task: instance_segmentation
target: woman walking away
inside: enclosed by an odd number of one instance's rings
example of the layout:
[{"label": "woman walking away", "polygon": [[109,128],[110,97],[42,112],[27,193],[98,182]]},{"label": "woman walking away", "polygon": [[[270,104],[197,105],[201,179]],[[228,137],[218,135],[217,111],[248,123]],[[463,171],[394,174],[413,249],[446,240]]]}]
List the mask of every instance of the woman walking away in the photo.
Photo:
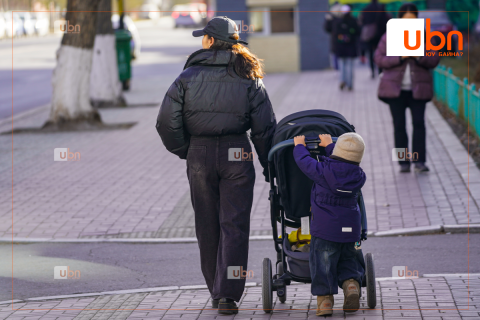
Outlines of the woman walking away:
[{"label": "woman walking away", "polygon": [[[361,32],[360,39],[365,52],[367,50],[369,57],[369,63],[371,71],[371,77],[375,78],[375,72],[374,53],[377,47],[381,37],[386,31],[386,24],[389,19],[389,15],[385,11],[385,6],[378,3],[378,0],[372,0],[370,4],[365,7],[360,14],[359,19],[361,26]],[[381,73],[381,67],[377,72]]]},{"label": "woman walking away", "polygon": [[343,90],[346,86],[349,90],[353,90],[354,65],[354,61],[358,51],[357,40],[360,30],[356,20],[350,13],[350,7],[347,5],[343,5],[341,9],[343,16],[333,21],[332,34],[335,40],[334,43],[334,52],[338,59],[340,72],[340,90]]},{"label": "woman walking away", "polygon": [[[415,57],[409,56],[398,57],[392,56],[386,56],[386,35],[384,34],[375,53],[375,63],[383,69],[378,90],[379,99],[389,104],[394,127],[395,148],[405,149],[404,152],[399,152],[399,163],[401,167],[400,172],[410,172],[410,161],[406,159],[408,144],[408,136],[406,130],[406,109],[410,108],[413,123],[412,158],[415,163],[415,171],[420,172],[425,172],[430,170],[425,164],[426,160],[426,143],[425,114],[426,103],[433,97],[433,82],[430,70],[435,68],[439,62],[438,52],[434,52],[429,56],[419,56]],[[417,18],[419,13],[415,4],[404,4],[399,8],[398,18]]]},{"label": "woman walking away", "polygon": [[238,29],[234,22],[226,17],[214,17],[203,29],[192,32],[194,37],[202,37],[202,49],[190,54],[183,71],[167,91],[159,112],[156,128],[167,150],[186,160],[191,199],[195,214],[195,227],[200,253],[202,271],[212,298],[212,308],[218,308],[219,313],[231,314],[239,312],[235,302],[239,301],[244,291],[245,279],[235,269],[247,270],[250,218],[255,177],[252,148],[246,133],[250,129],[250,136],[263,169],[263,173],[267,178],[267,158],[276,124],[276,119],[268,95],[261,79],[263,75],[261,61],[244,46],[246,42],[239,40]]}]

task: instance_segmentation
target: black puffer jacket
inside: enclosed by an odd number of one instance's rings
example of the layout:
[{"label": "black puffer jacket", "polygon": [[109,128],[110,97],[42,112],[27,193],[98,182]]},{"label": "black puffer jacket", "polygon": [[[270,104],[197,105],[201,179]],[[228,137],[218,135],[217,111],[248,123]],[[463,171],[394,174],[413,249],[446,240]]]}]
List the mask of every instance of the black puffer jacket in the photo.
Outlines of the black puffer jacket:
[{"label": "black puffer jacket", "polygon": [[332,27],[332,36],[335,40],[334,41],[334,46],[333,51],[337,57],[357,57],[357,39],[360,34],[360,29],[356,20],[350,13],[346,13],[342,18],[338,18],[333,20]]},{"label": "black puffer jacket", "polygon": [[187,61],[183,71],[167,91],[161,106],[156,125],[157,130],[167,150],[177,155],[182,159],[186,159],[190,136],[215,136],[231,134],[242,134],[251,128],[251,138],[262,166],[266,169],[268,153],[271,147],[272,138],[276,127],[276,119],[268,95],[261,79],[250,80],[239,77],[229,64],[233,63],[235,56],[231,51],[218,51],[202,49],[192,54]]}]

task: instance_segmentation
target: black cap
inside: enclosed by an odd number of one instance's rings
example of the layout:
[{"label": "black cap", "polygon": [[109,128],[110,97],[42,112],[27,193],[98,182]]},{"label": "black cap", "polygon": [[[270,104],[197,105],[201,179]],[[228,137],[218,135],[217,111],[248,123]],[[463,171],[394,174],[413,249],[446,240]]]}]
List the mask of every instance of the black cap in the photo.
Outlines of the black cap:
[{"label": "black cap", "polygon": [[248,43],[242,40],[237,40],[229,38],[232,34],[238,34],[238,27],[234,21],[225,16],[221,17],[213,17],[210,21],[209,21],[204,29],[196,30],[191,33],[195,37],[205,36],[203,35],[207,34],[216,39],[235,44],[239,43],[243,44],[248,45]]}]

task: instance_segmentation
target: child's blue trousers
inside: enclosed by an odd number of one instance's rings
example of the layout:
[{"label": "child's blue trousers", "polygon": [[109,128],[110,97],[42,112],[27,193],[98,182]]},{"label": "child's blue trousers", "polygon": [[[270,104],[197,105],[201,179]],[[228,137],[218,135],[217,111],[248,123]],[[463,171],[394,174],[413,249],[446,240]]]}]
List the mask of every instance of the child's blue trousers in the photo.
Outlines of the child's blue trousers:
[{"label": "child's blue trousers", "polygon": [[333,242],[312,236],[310,244],[310,258],[309,262],[312,281],[311,288],[311,294],[317,296],[332,295],[338,293],[338,287],[342,287],[344,280],[354,279],[361,285],[364,272],[363,268],[358,260],[354,242],[345,243]]}]

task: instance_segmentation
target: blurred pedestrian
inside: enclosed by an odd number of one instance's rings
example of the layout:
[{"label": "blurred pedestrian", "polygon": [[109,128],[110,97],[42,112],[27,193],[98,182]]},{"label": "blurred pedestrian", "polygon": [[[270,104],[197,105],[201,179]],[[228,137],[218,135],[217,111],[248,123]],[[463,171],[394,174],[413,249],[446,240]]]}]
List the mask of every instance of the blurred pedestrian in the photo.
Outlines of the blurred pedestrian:
[{"label": "blurred pedestrian", "polygon": [[333,21],[332,34],[335,40],[334,45],[334,52],[339,62],[340,76],[340,89],[343,90],[346,86],[349,90],[353,90],[354,66],[354,61],[358,54],[358,48],[357,41],[360,31],[357,21],[351,14],[350,10],[350,6],[346,5],[341,6],[342,17]]},{"label": "blurred pedestrian", "polygon": [[[386,24],[390,16],[385,11],[385,6],[378,3],[378,0],[372,0],[372,2],[363,9],[359,17],[359,22],[361,25],[361,34],[360,38],[362,50],[362,53],[367,53],[369,58],[369,62],[371,71],[371,77],[375,78],[375,70],[374,53],[377,47],[381,37],[386,31]],[[362,54],[362,61],[365,59]],[[381,71],[379,68],[379,74]]]},{"label": "blurred pedestrian", "polygon": [[195,214],[195,227],[200,253],[202,271],[212,298],[212,308],[218,308],[218,313],[231,314],[239,312],[236,304],[244,294],[245,278],[227,273],[230,266],[247,271],[250,219],[255,178],[252,148],[246,132],[251,129],[250,138],[255,147],[258,158],[264,169],[263,173],[268,181],[267,159],[276,125],[276,121],[272,106],[262,80],[264,74],[261,61],[243,45],[247,43],[239,39],[238,28],[232,20],[226,17],[213,17],[204,29],[193,31],[193,37],[202,37],[202,49],[190,54],[183,71],[168,90],[162,103],[156,125],[157,130],[166,148],[181,158],[187,160],[187,174],[190,186],[191,199]]},{"label": "blurred pedestrian", "polygon": [[[386,56],[386,35],[383,35],[375,54],[375,61],[379,67],[383,68],[378,90],[378,97],[383,101],[389,104],[394,126],[395,148],[408,148],[408,136],[406,130],[406,108],[410,108],[413,125],[412,154],[415,153],[419,156],[415,164],[415,170],[419,172],[425,172],[430,170],[425,164],[426,160],[426,141],[425,114],[426,102],[430,101],[433,96],[433,79],[430,71],[438,65],[440,59],[437,52],[429,56],[426,55],[418,57],[406,56],[401,57],[395,56]],[[418,18],[418,9],[414,4],[408,3],[401,6],[398,13],[398,18]],[[400,172],[410,172],[411,161],[398,161],[401,167]]]},{"label": "blurred pedestrian", "polygon": [[330,34],[330,67],[333,69],[338,70],[338,61],[335,55],[334,50],[335,42],[336,40],[332,33],[333,25],[335,20],[340,19],[342,15],[341,8],[343,6],[336,1],[330,8],[330,12],[325,15],[324,30]]}]

